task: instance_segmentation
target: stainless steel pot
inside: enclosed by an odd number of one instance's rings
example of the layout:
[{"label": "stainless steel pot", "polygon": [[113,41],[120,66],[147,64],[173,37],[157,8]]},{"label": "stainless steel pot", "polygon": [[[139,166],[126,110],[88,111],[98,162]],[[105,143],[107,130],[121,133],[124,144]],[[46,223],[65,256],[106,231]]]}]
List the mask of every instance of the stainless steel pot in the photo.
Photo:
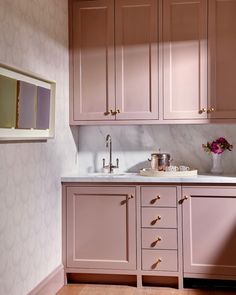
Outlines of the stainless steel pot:
[{"label": "stainless steel pot", "polygon": [[166,153],[152,153],[151,155],[151,159],[147,159],[151,162],[151,167],[153,170],[164,171],[165,171],[167,166],[170,166],[170,160],[171,162],[170,154]]}]

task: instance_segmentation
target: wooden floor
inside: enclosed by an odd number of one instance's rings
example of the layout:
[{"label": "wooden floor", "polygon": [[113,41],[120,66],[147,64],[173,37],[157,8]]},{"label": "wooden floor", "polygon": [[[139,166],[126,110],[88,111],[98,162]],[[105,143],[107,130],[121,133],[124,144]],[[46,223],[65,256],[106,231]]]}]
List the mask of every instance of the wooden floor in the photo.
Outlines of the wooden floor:
[{"label": "wooden floor", "polygon": [[68,285],[63,287],[56,295],[236,295],[236,291],[222,291],[208,290],[186,289],[180,290],[169,288],[138,288],[125,286],[103,285],[85,285],[82,284],[78,285]]}]

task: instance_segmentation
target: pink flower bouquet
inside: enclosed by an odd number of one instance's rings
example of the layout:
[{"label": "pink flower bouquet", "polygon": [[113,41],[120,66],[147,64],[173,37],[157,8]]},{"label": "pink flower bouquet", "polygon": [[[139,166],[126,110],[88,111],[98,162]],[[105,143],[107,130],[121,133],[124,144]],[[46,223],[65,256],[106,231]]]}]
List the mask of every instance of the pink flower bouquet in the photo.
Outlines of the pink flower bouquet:
[{"label": "pink flower bouquet", "polygon": [[232,151],[233,147],[233,145],[228,142],[225,138],[221,137],[211,142],[207,142],[206,146],[204,143],[202,146],[206,152],[211,152],[216,154],[220,154],[224,152],[226,150]]}]

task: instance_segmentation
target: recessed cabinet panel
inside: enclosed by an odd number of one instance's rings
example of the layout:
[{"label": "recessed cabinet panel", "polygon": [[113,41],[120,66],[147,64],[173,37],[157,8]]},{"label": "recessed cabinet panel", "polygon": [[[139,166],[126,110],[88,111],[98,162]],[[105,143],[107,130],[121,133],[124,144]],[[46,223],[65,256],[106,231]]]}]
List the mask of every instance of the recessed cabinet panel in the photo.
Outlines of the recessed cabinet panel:
[{"label": "recessed cabinet panel", "polygon": [[193,277],[196,274],[205,274],[223,276],[236,276],[236,257],[235,253],[236,245],[236,195],[236,189],[222,188],[185,188],[182,193],[188,197],[183,203],[183,237],[184,273]]},{"label": "recessed cabinet panel", "polygon": [[209,94],[210,102],[210,107],[214,107],[214,111],[210,113],[211,118],[236,118],[236,103],[235,88],[236,66],[236,0],[210,0],[209,4],[209,74],[210,90]]},{"label": "recessed cabinet panel", "polygon": [[114,78],[114,5],[113,1],[107,0],[97,0],[95,1],[73,1],[72,11],[73,32],[72,37],[73,55],[72,59],[73,69],[73,120],[113,120],[114,116],[107,114],[110,109],[115,109]]},{"label": "recessed cabinet panel", "polygon": [[158,30],[158,1],[154,0],[117,0],[115,8],[115,22],[116,58],[116,109],[121,110],[117,115],[117,119],[158,119]]},{"label": "recessed cabinet panel", "polygon": [[135,269],[136,265],[136,244],[135,199],[135,189],[130,187],[68,187],[67,192],[67,267],[92,268],[117,269]]},{"label": "recessed cabinet panel", "polygon": [[202,119],[208,117],[206,112],[201,113],[201,108],[207,108],[207,1],[203,0],[191,1],[193,0],[165,0],[163,3],[163,42],[164,50],[163,71],[164,87],[163,91],[164,119]]}]

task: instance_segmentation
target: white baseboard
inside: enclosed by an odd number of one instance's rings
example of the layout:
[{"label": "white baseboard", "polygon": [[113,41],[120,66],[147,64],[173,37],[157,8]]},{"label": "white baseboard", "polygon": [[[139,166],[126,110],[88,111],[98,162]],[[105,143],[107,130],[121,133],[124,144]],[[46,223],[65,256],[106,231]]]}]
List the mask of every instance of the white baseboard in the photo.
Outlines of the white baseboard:
[{"label": "white baseboard", "polygon": [[27,294],[30,295],[54,295],[64,286],[65,278],[64,273],[64,269],[63,265],[61,265],[58,267],[42,281],[31,291]]}]

